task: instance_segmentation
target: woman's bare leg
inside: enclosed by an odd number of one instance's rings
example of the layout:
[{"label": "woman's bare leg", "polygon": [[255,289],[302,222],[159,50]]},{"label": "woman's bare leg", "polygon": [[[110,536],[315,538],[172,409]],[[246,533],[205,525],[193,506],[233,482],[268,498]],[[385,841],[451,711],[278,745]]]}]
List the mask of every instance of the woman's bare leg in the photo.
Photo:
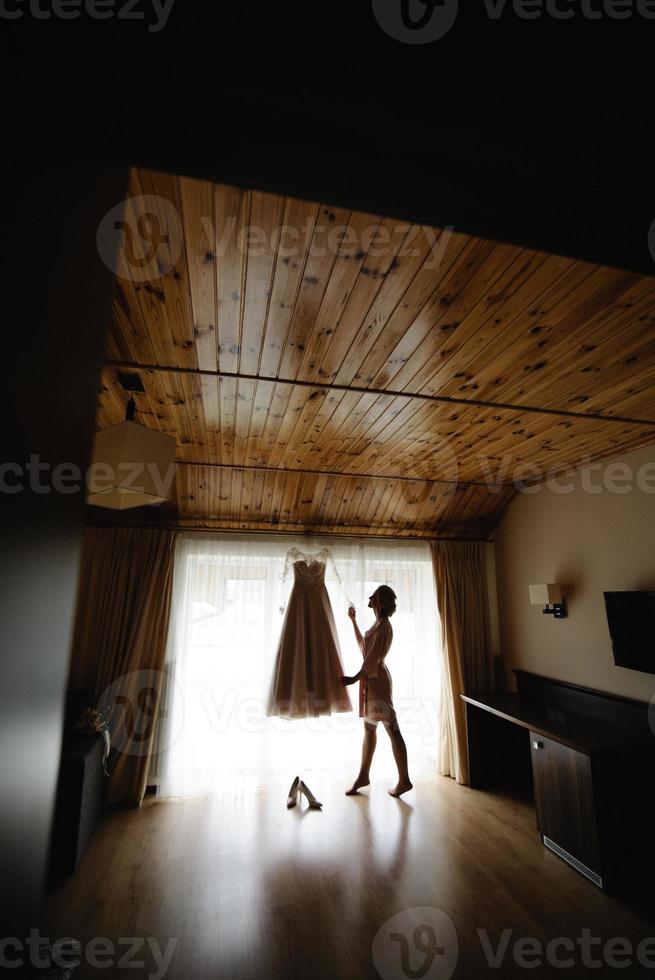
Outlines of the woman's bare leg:
[{"label": "woman's bare leg", "polygon": [[398,772],[399,780],[396,786],[388,791],[391,796],[398,797],[403,793],[411,789],[413,785],[410,780],[408,770],[408,762],[406,745],[396,720],[392,722],[384,722],[385,728],[390,737],[392,749]]},{"label": "woman's bare leg", "polygon": [[370,783],[370,768],[377,742],[377,726],[365,721],[364,728],[364,736],[360,769],[358,776],[350,789],[346,791],[346,795],[353,795],[357,794],[358,790]]}]

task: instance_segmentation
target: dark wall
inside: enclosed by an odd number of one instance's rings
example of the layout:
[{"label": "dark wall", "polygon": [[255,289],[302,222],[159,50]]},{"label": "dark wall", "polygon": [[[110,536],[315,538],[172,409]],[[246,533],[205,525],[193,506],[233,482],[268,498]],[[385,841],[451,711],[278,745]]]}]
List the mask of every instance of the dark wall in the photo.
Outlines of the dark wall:
[{"label": "dark wall", "polygon": [[[5,358],[2,373],[2,463],[16,464],[23,472],[3,470],[0,534],[0,718],[2,753],[0,760],[0,918],[4,934],[25,938],[30,928],[38,926],[60,749],[64,692],[77,581],[78,559],[84,505],[82,492],[55,492],[50,481],[53,466],[66,461],[83,470],[88,464],[112,276],[100,259],[94,242],[100,217],[123,196],[125,168],[43,157],[3,169],[3,210],[2,315]],[[39,473],[40,490],[32,489],[25,465],[35,455],[46,468]],[[19,492],[7,492],[7,486],[22,486]]]}]

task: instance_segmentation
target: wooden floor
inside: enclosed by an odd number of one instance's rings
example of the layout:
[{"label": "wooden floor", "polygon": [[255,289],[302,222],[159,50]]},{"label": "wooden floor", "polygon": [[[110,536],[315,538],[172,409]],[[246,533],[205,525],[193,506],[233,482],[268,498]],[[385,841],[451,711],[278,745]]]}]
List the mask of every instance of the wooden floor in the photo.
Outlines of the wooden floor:
[{"label": "wooden floor", "polygon": [[[148,801],[140,810],[109,812],[95,835],[75,877],[54,889],[48,900],[48,927],[52,939],[70,935],[86,945],[93,936],[109,937],[127,957],[126,937],[145,937],[147,945],[132,957],[145,963],[141,969],[123,967],[93,968],[83,959],[73,977],[159,977],[150,939],[164,951],[170,939],[177,940],[166,975],[169,980],[307,978],[501,977],[655,975],[655,969],[585,968],[579,943],[573,953],[558,947],[555,955],[574,957],[574,967],[549,966],[544,952],[542,967],[527,969],[513,960],[514,941],[531,936],[544,943],[559,937],[575,941],[587,930],[602,941],[621,936],[634,944],[655,933],[653,891],[610,898],[541,846],[530,803],[498,794],[471,790],[441,776],[419,782],[405,800],[389,799],[384,783],[375,783],[364,796],[345,798],[343,781],[324,774],[309,783],[324,805],[323,812],[285,808],[287,779],[264,790],[177,801]],[[484,935],[495,950],[505,930],[512,930],[501,968],[491,966],[485,956]],[[420,924],[434,925],[437,953],[428,930],[413,934]],[[595,943],[591,955],[601,957],[602,945]],[[439,911],[412,911],[428,907]]]}]

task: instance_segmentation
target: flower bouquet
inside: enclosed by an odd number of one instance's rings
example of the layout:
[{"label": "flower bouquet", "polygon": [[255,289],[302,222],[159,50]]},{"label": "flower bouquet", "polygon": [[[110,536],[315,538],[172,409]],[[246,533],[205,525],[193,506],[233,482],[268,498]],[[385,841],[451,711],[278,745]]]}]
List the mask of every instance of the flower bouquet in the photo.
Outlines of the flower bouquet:
[{"label": "flower bouquet", "polygon": [[108,721],[101,712],[94,708],[88,707],[81,715],[76,725],[76,730],[81,733],[88,734],[102,734],[105,741],[105,747],[103,759],[103,768],[106,776],[110,774],[107,768],[107,762],[111,746],[110,739]]}]

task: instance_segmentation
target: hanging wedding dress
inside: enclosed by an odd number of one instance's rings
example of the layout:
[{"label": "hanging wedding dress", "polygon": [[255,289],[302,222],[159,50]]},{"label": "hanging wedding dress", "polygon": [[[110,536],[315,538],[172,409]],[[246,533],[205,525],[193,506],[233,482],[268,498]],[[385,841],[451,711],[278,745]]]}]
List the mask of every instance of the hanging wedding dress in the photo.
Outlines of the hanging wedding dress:
[{"label": "hanging wedding dress", "polygon": [[293,586],[286,610],[276,655],[267,706],[267,714],[291,719],[317,716],[353,710],[347,690],[340,680],[344,673],[335,621],[325,582],[326,567],[329,563],[342,587],[342,583],[330,551],[326,548],[314,554],[304,553],[293,547],[286,555],[283,584],[292,566],[294,578]]}]

